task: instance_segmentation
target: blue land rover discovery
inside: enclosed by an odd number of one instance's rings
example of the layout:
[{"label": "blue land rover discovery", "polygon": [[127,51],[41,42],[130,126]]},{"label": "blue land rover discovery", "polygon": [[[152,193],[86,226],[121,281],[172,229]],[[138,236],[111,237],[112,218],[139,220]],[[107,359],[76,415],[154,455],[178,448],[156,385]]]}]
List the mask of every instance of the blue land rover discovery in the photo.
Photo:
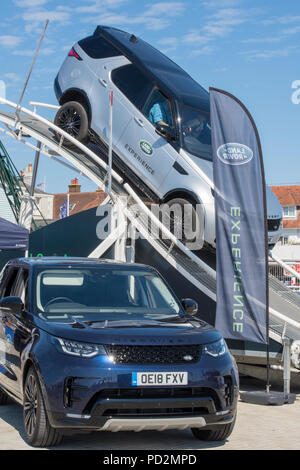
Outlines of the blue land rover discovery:
[{"label": "blue land rover discovery", "polygon": [[235,421],[238,391],[238,376],[236,366],[220,333],[194,316],[197,312],[197,304],[189,299],[179,300],[155,269],[144,265],[120,263],[114,261],[74,258],[26,258],[11,260],[1,272],[0,299],[0,404],[5,404],[9,395],[23,406],[24,426],[27,440],[30,445],[40,447],[57,445],[65,431],[98,430],[116,431],[123,430],[161,430],[190,428],[195,437],[202,440],[224,440],[232,431]]}]

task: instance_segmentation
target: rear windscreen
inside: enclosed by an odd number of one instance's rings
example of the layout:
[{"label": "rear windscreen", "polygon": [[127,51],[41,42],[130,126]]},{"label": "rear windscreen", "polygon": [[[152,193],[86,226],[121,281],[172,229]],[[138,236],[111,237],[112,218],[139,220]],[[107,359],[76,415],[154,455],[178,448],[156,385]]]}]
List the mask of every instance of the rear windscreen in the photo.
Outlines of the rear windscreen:
[{"label": "rear windscreen", "polygon": [[86,54],[95,59],[101,59],[111,57],[120,56],[123,54],[102,37],[98,37],[90,36],[78,42],[79,46],[83,49]]}]

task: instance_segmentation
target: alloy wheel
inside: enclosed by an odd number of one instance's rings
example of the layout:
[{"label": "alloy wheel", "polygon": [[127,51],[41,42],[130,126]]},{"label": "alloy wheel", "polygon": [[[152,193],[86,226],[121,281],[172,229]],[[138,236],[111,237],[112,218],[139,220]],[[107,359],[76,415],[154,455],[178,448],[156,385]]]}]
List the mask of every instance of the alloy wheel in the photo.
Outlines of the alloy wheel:
[{"label": "alloy wheel", "polygon": [[36,428],[37,420],[38,398],[38,386],[35,377],[31,374],[26,382],[24,397],[24,422],[27,434],[30,436],[32,436]]}]

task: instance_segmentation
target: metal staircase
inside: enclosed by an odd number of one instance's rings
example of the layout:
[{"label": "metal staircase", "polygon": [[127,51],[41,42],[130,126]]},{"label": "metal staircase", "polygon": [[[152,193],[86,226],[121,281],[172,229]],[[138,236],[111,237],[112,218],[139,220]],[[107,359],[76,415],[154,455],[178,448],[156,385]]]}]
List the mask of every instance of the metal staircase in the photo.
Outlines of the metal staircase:
[{"label": "metal staircase", "polygon": [[21,178],[6,149],[0,139],[0,183],[4,190],[5,194],[15,218],[17,223],[19,219],[21,200],[23,193],[20,182]]}]

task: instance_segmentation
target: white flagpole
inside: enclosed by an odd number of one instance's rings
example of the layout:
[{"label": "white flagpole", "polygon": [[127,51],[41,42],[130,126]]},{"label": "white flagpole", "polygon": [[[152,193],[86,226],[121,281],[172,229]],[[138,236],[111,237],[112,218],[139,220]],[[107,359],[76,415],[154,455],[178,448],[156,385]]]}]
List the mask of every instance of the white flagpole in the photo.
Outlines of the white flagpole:
[{"label": "white flagpole", "polygon": [[111,188],[112,180],[111,176],[112,166],[112,146],[113,118],[113,91],[111,88],[110,93],[110,102],[109,123],[109,137],[108,166],[108,189],[107,191],[110,196],[111,193]]}]

